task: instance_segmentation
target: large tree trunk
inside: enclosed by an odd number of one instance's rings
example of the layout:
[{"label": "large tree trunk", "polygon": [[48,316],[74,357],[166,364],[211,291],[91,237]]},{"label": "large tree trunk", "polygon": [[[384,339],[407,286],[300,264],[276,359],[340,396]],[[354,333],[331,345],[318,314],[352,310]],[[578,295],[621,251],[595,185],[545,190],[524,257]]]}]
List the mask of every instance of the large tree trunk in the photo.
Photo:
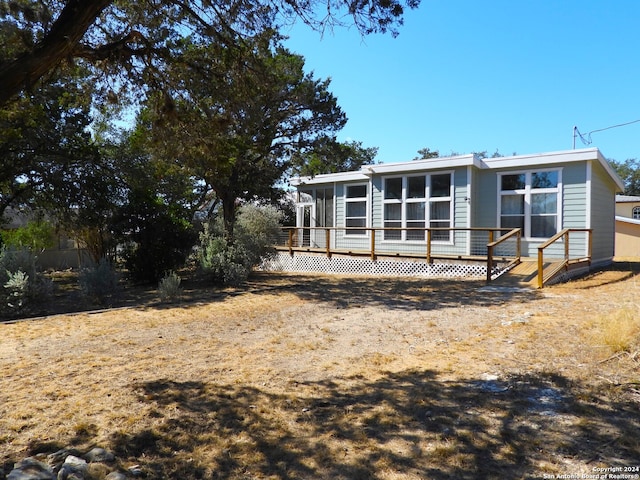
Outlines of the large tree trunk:
[{"label": "large tree trunk", "polygon": [[101,13],[114,0],[68,0],[60,15],[44,38],[30,51],[25,53],[15,60],[0,64],[0,106],[4,105],[8,100],[22,90],[32,85],[62,62],[66,58],[70,57],[85,33]]},{"label": "large tree trunk", "polygon": [[236,197],[234,194],[224,195],[221,196],[221,200],[223,212],[224,230],[224,234],[225,238],[229,244],[233,244],[234,240],[234,229],[236,218]]}]

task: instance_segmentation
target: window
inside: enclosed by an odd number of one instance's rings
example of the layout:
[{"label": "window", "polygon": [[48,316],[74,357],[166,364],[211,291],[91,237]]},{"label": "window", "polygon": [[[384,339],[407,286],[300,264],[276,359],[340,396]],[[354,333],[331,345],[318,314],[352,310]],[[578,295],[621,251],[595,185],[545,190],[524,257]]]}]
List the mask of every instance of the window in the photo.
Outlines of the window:
[{"label": "window", "polygon": [[316,227],[333,227],[334,225],[333,197],[334,198],[333,188],[319,188],[316,192]]},{"label": "window", "polygon": [[524,237],[539,238],[548,238],[557,233],[559,226],[560,180],[560,171],[556,170],[549,171],[537,171],[513,174],[504,174],[500,176],[500,200],[499,204],[500,212],[500,228],[522,228]]},{"label": "window", "polygon": [[633,207],[632,212],[632,218],[638,220],[640,220],[640,206],[635,206],[637,207]]},{"label": "window", "polygon": [[345,225],[347,228],[346,235],[365,235],[367,230],[361,229],[357,229],[357,227],[367,227],[367,185],[346,185],[345,212]]},{"label": "window", "polygon": [[[399,230],[385,230],[384,235],[385,240],[425,241],[425,228],[450,228],[452,223],[451,202],[452,177],[451,173],[386,178],[384,182],[384,195],[383,220],[385,228],[390,229],[396,228]],[[432,233],[432,240],[450,241],[450,231],[438,231]]]}]

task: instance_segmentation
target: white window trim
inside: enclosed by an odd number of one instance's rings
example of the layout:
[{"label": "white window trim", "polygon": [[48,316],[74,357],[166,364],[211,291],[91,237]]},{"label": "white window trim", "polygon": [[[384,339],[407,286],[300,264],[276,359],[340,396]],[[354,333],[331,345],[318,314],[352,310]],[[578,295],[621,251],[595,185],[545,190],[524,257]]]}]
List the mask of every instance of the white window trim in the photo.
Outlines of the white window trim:
[{"label": "white window trim", "polygon": [[[381,194],[382,202],[382,226],[384,229],[386,221],[384,209],[386,204],[401,204],[401,228],[408,228],[407,224],[406,205],[410,203],[424,203],[425,207],[425,216],[424,220],[425,228],[430,228],[431,222],[431,214],[430,209],[431,203],[444,202],[449,201],[449,219],[450,227],[454,227],[454,214],[455,210],[454,201],[455,195],[454,174],[455,170],[448,170],[444,171],[438,171],[420,174],[391,175],[382,177],[382,190]],[[431,177],[435,175],[446,175],[447,173],[450,177],[450,187],[449,196],[445,197],[431,197]],[[408,192],[408,179],[412,177],[425,177],[425,196],[420,198],[407,198]],[[386,199],[386,181],[392,179],[398,178],[402,178],[402,194],[401,199]],[[400,239],[382,239],[382,243],[387,243],[402,242],[406,244],[422,244],[427,240],[407,240],[406,237],[407,230],[403,230]],[[454,237],[451,233],[448,240],[432,240],[433,244],[452,245],[454,242]]]},{"label": "white window trim", "polygon": [[[370,197],[371,187],[370,183],[364,183],[361,182],[357,183],[352,183],[344,184],[344,205],[343,226],[345,229],[345,236],[357,238],[369,238],[369,230],[365,230],[365,234],[350,233],[350,230],[347,229],[347,218],[362,218],[360,217],[347,217],[347,204],[351,202],[358,202],[365,201],[365,226],[360,228],[366,229],[370,228]],[[366,192],[364,197],[358,197],[350,198],[346,195],[349,187],[356,187],[358,186],[365,186]]]},{"label": "white window trim", "polygon": [[[557,197],[556,206],[557,204],[557,218],[556,233],[563,229],[563,195],[562,168],[546,168],[542,167],[536,169],[501,172],[497,174],[497,221],[496,225],[501,226],[501,197],[504,195],[524,195],[524,230],[522,234],[523,239],[538,241],[547,239],[549,237],[531,237],[531,197],[532,193],[556,193]],[[531,175],[538,172],[558,172],[558,178],[557,186],[552,188],[531,188]],[[502,177],[509,175],[520,175],[525,174],[525,188],[514,190],[502,190]]]}]

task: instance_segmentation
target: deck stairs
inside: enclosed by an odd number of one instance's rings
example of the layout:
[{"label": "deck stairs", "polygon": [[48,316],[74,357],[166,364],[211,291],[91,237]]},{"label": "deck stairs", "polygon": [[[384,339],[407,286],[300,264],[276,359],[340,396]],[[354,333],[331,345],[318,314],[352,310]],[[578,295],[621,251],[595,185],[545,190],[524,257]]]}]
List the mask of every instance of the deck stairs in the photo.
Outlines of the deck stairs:
[{"label": "deck stairs", "polygon": [[[491,282],[493,286],[505,287],[538,288],[538,264],[537,259],[531,258],[522,258],[521,262]],[[561,260],[556,261],[548,261],[543,264],[543,276],[545,284],[551,280],[559,273],[563,271],[565,266],[565,262]]]}]

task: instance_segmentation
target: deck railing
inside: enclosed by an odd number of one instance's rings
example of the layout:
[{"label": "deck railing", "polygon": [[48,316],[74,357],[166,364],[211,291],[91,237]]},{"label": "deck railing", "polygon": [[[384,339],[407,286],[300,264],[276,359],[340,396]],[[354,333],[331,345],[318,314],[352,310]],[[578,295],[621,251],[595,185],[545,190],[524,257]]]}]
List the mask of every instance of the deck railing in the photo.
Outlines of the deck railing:
[{"label": "deck railing", "polygon": [[[496,258],[507,259],[520,258],[520,235],[509,229],[493,228],[418,228],[324,227],[284,227],[276,249],[288,251],[292,255],[296,252],[309,252],[322,253],[329,257],[335,254],[369,256],[373,261],[379,256],[389,256],[415,258],[423,258],[431,264],[434,258],[448,258],[484,260],[490,255],[493,263]],[[495,242],[496,237],[501,237]]]},{"label": "deck railing", "polygon": [[506,268],[508,268],[516,264],[521,262],[521,228],[516,228],[506,233],[494,241],[490,241],[487,245],[487,282],[491,282],[494,268],[494,253],[499,249],[501,245],[513,240],[515,238],[516,251]]},{"label": "deck railing", "polygon": [[[545,281],[562,269],[567,269],[570,264],[584,262],[591,263],[592,253],[592,229],[582,229],[568,228],[562,230],[538,247],[538,267],[537,280],[538,288],[543,288]],[[555,260],[551,266],[545,271],[545,250],[551,250],[556,248],[556,251],[547,256]],[[577,244],[576,248],[573,244]]]}]

